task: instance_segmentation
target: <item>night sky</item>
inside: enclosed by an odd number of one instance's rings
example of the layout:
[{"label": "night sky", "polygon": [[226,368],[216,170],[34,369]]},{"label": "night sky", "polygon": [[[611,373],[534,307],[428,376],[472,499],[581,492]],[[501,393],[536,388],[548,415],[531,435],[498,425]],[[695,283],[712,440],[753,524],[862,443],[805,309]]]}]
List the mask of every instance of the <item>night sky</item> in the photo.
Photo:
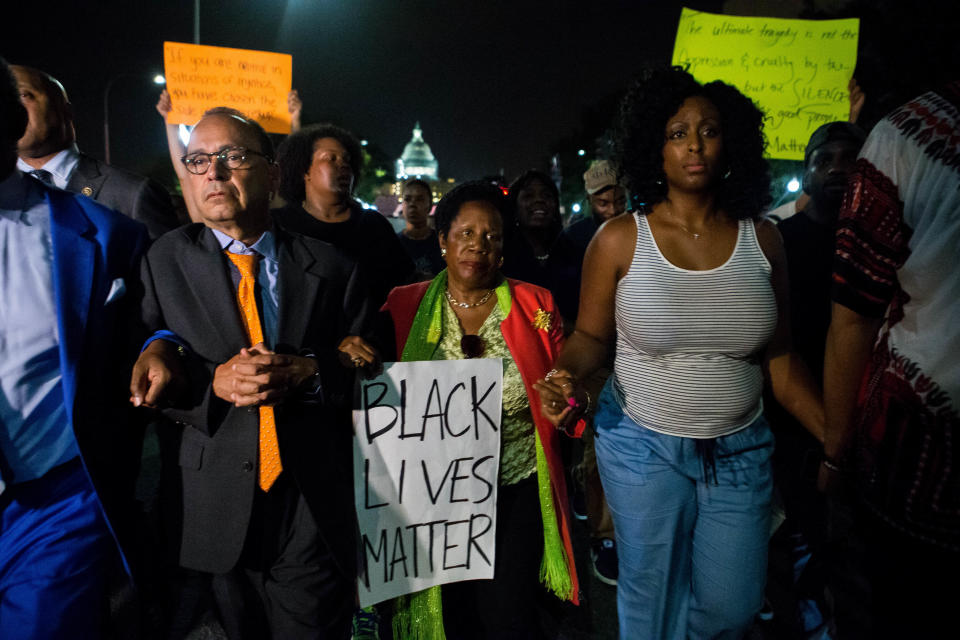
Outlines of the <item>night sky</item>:
[{"label": "night sky", "polygon": [[[201,0],[200,44],[283,52],[293,55],[293,83],[305,101],[304,122],[332,121],[379,146],[392,159],[400,154],[417,120],[439,162],[441,176],[461,180],[502,171],[510,178],[529,166],[544,166],[553,143],[576,132],[583,109],[622,89],[644,61],[668,63],[681,3],[629,1],[547,2],[364,0],[248,0],[244,1]],[[148,1],[135,3],[24,3],[31,12],[18,20],[4,20],[0,52],[8,61],[38,67],[57,77],[66,87],[74,104],[80,149],[103,157],[103,94],[109,79],[115,78],[110,94],[112,163],[172,182],[160,118],[154,109],[159,90],[149,79],[163,69],[162,41],[193,42],[193,1]],[[701,10],[720,11],[721,2],[686,2]]]},{"label": "night sky", "polygon": [[[441,177],[464,180],[502,171],[509,180],[528,167],[545,168],[551,152],[560,140],[582,139],[583,114],[621,92],[644,63],[669,63],[681,6],[718,13],[795,17],[802,9],[810,17],[839,17],[838,8],[861,17],[861,57],[856,75],[868,94],[866,111],[875,119],[913,93],[913,87],[895,87],[955,65],[957,8],[953,0],[815,0],[686,0],[582,0],[574,3],[539,0],[201,0],[200,44],[283,52],[293,55],[293,83],[305,101],[303,123],[331,121],[370,141],[392,159],[399,156],[417,120],[438,160]],[[80,148],[102,158],[104,89],[113,78],[110,100],[112,163],[174,183],[160,117],[154,108],[160,90],[149,79],[163,68],[163,40],[193,42],[193,0],[147,0],[140,2],[6,2],[0,18],[0,53],[10,62],[39,67],[63,81],[74,103]],[[865,51],[874,61],[863,66]]]}]

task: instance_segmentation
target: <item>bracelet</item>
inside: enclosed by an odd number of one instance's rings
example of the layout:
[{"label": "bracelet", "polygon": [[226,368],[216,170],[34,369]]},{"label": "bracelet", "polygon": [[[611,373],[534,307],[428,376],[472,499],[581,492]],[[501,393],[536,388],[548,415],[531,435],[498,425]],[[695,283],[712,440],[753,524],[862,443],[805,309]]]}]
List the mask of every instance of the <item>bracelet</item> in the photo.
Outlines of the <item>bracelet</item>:
[{"label": "bracelet", "polygon": [[[582,414],[587,414],[590,410],[592,406],[592,399],[588,391],[584,388],[584,392],[586,396],[586,406],[582,409]],[[574,409],[579,409],[580,405],[572,395],[567,400],[569,406]]]},{"label": "bracelet", "polygon": [[827,457],[822,458],[822,464],[830,471],[837,473],[844,473],[845,469],[834,461]]}]

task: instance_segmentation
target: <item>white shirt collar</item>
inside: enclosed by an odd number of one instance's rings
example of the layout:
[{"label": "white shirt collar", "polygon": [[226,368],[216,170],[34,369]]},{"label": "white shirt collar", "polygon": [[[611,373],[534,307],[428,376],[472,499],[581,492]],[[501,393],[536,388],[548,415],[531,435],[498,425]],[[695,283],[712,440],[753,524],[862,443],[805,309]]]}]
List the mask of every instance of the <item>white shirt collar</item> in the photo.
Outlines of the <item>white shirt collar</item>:
[{"label": "white shirt collar", "polygon": [[243,243],[216,229],[210,228],[217,239],[222,249],[231,253],[244,255],[254,253],[261,255],[264,259],[276,261],[276,248],[274,236],[271,231],[265,231],[255,243],[248,247]]},{"label": "white shirt collar", "polygon": [[[47,171],[51,174],[55,185],[64,190],[79,162],[79,153],[77,145],[73,144],[59,152],[40,168]],[[25,173],[30,173],[35,169],[20,158],[18,158],[17,163],[18,168]]]}]

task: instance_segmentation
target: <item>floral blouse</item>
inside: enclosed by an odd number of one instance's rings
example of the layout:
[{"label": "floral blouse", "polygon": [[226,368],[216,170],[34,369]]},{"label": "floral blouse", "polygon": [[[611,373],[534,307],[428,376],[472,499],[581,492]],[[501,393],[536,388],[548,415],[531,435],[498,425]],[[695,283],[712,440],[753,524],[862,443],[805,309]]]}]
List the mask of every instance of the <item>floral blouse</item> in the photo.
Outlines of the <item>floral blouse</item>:
[{"label": "floral blouse", "polygon": [[[500,306],[495,304],[491,312],[477,333],[484,343],[484,358],[501,358],[503,365],[503,384],[501,428],[501,456],[499,474],[500,485],[514,484],[528,477],[536,471],[536,458],[534,425],[525,385],[519,370],[508,348],[500,329],[500,324],[505,318]],[[464,359],[460,344],[464,334],[457,317],[447,303],[442,305],[442,337],[433,357],[434,360]]]}]

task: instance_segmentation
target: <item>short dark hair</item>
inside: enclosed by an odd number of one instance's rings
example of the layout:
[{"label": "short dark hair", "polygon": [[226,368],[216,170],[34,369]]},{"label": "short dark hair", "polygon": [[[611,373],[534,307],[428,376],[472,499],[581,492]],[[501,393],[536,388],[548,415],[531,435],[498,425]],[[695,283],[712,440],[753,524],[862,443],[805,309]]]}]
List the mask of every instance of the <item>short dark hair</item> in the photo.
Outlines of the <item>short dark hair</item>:
[{"label": "short dark hair", "polygon": [[73,121],[73,108],[65,88],[57,79],[44,71],[33,67],[22,65],[12,65],[13,67],[29,76],[43,92],[50,102],[51,110],[58,115],[57,132],[58,140],[69,144],[75,142],[76,136]]},{"label": "short dark hair", "polygon": [[354,178],[354,184],[359,180],[363,159],[362,147],[356,137],[351,132],[332,124],[325,123],[307,126],[288,136],[279,147],[277,158],[280,169],[280,194],[288,203],[301,203],[305,197],[304,175],[308,172],[312,163],[315,141],[324,138],[334,138],[342,145],[350,157],[349,162]]},{"label": "short dark hair", "polygon": [[488,203],[498,211],[505,227],[507,219],[507,201],[499,187],[483,181],[471,181],[459,185],[446,194],[437,204],[435,212],[435,222],[437,233],[447,236],[453,222],[458,216],[463,205],[468,202],[478,201]]},{"label": "short dark hair", "polygon": [[809,169],[812,156],[817,149],[831,142],[844,141],[852,143],[859,150],[863,145],[866,139],[866,132],[855,124],[843,121],[834,121],[821,126],[812,133],[805,150],[804,165]]},{"label": "short dark hair", "polygon": [[[28,122],[28,116],[26,110],[20,102],[16,80],[6,60],[0,57],[0,124],[7,138],[4,142],[10,143],[13,148],[0,150],[5,155],[9,153],[15,158],[17,142],[22,137]],[[0,162],[6,161],[6,157],[0,158]]]},{"label": "short dark hair", "polygon": [[550,177],[545,173],[539,170],[533,169],[528,169],[519,175],[509,186],[507,195],[509,208],[509,214],[512,222],[519,222],[516,213],[516,209],[519,192],[534,182],[540,182],[545,185],[552,194],[557,203],[557,216],[556,220],[557,224],[562,224],[562,220],[559,213],[560,197],[559,191],[556,185]]},{"label": "short dark hair", "polygon": [[274,158],[274,146],[269,136],[257,121],[238,110],[230,107],[222,106],[218,106],[207,110],[200,119],[210,116],[221,115],[235,118],[241,121],[254,135],[257,139],[260,145],[260,150],[272,162]]},{"label": "short dark hair", "polygon": [[698,96],[706,98],[717,108],[721,119],[724,153],[729,175],[717,184],[717,204],[735,218],[758,218],[765,210],[771,199],[769,166],[763,156],[766,144],[763,132],[763,113],[745,96],[733,86],[717,81],[702,85],[681,67],[646,69],[629,90],[622,103],[616,142],[616,159],[631,197],[633,208],[650,207],[666,198],[667,188],[663,165],[664,132],[666,124],[688,98]]},{"label": "short dark hair", "polygon": [[401,192],[406,189],[410,187],[419,187],[427,191],[428,196],[432,201],[432,196],[433,194],[432,189],[429,184],[425,181],[421,179],[417,178],[413,178],[406,181],[403,185]]}]

